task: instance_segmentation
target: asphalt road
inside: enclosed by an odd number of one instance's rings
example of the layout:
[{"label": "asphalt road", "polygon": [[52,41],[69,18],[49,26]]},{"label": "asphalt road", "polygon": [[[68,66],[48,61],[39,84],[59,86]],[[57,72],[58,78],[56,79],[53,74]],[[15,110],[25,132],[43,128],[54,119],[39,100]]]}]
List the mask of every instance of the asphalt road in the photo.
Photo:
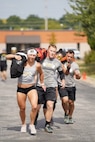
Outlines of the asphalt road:
[{"label": "asphalt road", "polygon": [[[64,124],[63,120],[64,114],[63,110],[62,109],[60,99],[58,98],[56,109],[54,113],[54,123],[53,127],[54,131],[52,134],[49,134],[44,131],[44,122],[45,124],[42,108],[41,109],[40,114],[38,119],[37,130],[37,135],[35,136],[30,135],[29,132],[25,133],[21,133],[20,130],[21,123],[19,115],[19,111],[16,99],[16,89],[17,79],[11,79],[10,79],[9,75],[8,78],[6,82],[4,82],[0,81],[0,142],[6,142],[4,141],[10,142],[21,141],[26,142],[30,141],[37,142],[54,142],[52,141],[59,142],[61,141],[66,142],[94,142],[95,140],[95,92],[95,87],[81,80],[76,82],[77,86],[77,98],[75,104],[75,109],[73,117],[74,117],[74,124]],[[30,117],[29,114],[31,109],[28,100],[27,101],[26,117],[27,127],[27,129],[30,121]]]}]

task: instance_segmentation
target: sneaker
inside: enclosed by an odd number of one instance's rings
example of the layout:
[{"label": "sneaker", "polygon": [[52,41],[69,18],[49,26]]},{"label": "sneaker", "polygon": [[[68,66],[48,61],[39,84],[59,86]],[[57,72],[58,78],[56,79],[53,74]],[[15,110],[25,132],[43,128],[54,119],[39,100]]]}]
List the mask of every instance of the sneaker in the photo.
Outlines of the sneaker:
[{"label": "sneaker", "polygon": [[69,117],[70,116],[66,115],[64,117],[64,122],[65,124],[69,124]]},{"label": "sneaker", "polygon": [[30,134],[33,135],[35,135],[37,133],[35,127],[36,126],[32,124],[30,125],[29,126]]},{"label": "sneaker", "polygon": [[45,131],[49,133],[53,133],[53,130],[49,124],[48,123],[45,127]]},{"label": "sneaker", "polygon": [[71,118],[69,118],[69,124],[73,124],[74,122],[75,121]]},{"label": "sneaker", "polygon": [[21,132],[26,132],[27,130],[26,124],[25,124],[21,126]]}]

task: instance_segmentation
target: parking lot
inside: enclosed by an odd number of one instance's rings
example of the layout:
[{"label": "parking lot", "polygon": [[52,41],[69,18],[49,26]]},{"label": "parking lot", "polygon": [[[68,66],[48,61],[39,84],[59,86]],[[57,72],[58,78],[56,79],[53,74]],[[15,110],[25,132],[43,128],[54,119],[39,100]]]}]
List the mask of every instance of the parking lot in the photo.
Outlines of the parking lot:
[{"label": "parking lot", "polygon": [[56,109],[54,113],[54,123],[53,128],[54,132],[51,134],[49,134],[44,131],[44,127],[45,121],[42,108],[41,109],[37,125],[37,135],[35,136],[30,135],[28,130],[28,126],[30,121],[30,117],[29,114],[31,109],[28,100],[27,101],[26,117],[27,127],[27,133],[21,133],[20,130],[21,123],[19,115],[19,111],[16,99],[16,89],[17,79],[11,79],[8,75],[8,78],[6,82],[4,82],[0,81],[0,142],[11,141],[13,142],[18,141],[25,141],[41,142],[43,141],[48,142],[52,141],[51,142],[55,141],[58,142],[62,141],[71,142],[94,142],[95,140],[95,116],[94,118],[95,112],[95,108],[94,110],[95,104],[95,87],[90,84],[86,83],[87,82],[80,80],[82,81],[77,82],[77,99],[75,103],[76,108],[75,106],[74,117],[74,124],[70,124],[66,125],[63,121],[64,113],[61,106],[60,98],[58,98]]}]

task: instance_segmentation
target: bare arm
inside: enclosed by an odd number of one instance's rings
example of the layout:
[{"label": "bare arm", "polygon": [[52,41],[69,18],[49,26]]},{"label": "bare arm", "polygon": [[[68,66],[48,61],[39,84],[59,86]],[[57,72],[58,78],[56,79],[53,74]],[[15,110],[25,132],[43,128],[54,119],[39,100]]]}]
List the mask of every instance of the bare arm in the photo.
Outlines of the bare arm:
[{"label": "bare arm", "polygon": [[[70,67],[71,67],[69,63],[66,69],[63,64],[62,67],[62,68],[65,74],[68,75],[69,73]],[[74,75],[76,79],[80,79],[81,77],[80,71],[79,70],[75,70],[74,73]]]},{"label": "bare arm", "polygon": [[71,66],[68,62],[67,69],[63,64],[62,67],[63,71],[67,76],[69,73],[69,71]]},{"label": "bare arm", "polygon": [[44,74],[40,63],[37,63],[37,70],[39,74],[40,80],[41,85],[45,92],[46,88],[44,82]]},{"label": "bare arm", "polygon": [[10,60],[14,58],[18,60],[21,60],[22,57],[19,55],[11,54],[7,54],[6,57],[6,59]]}]

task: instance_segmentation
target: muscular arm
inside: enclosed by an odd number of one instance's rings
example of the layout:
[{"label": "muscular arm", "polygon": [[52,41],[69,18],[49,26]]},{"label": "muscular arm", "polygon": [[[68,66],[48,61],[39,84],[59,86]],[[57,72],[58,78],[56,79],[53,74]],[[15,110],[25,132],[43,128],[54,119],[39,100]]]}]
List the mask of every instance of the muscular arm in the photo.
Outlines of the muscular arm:
[{"label": "muscular arm", "polygon": [[6,59],[10,60],[14,58],[18,60],[21,60],[22,57],[19,55],[11,54],[7,54],[6,57]]},{"label": "muscular arm", "polygon": [[44,84],[44,74],[40,63],[37,63],[37,70],[40,76],[39,75],[40,79],[40,83],[43,84]]},{"label": "muscular arm", "polygon": [[70,64],[68,64],[67,69],[63,64],[62,67],[63,71],[65,74],[66,75],[70,74],[69,73],[70,68]]},{"label": "muscular arm", "polygon": [[40,63],[37,63],[37,70],[39,74],[40,80],[41,85],[44,91],[46,91],[46,87],[44,83],[44,74]]}]

